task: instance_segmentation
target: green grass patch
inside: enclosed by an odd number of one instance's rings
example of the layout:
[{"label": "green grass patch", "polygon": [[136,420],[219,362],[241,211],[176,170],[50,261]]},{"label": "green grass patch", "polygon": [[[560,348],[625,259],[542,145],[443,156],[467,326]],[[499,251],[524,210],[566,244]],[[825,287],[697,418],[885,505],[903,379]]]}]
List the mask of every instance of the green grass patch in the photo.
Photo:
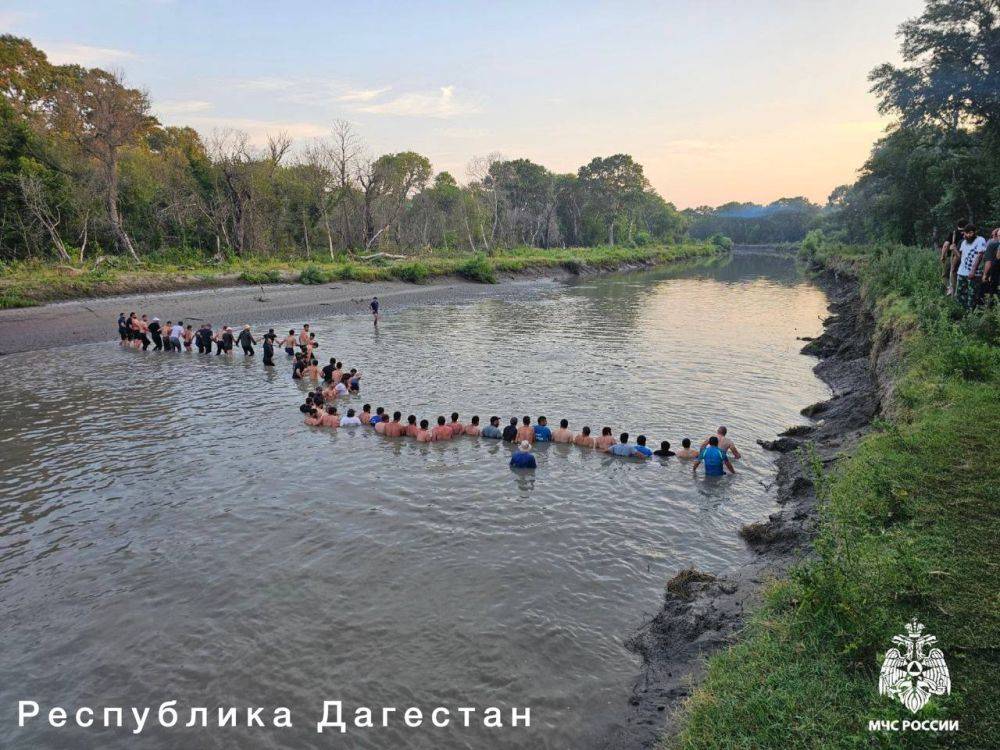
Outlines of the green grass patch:
[{"label": "green grass patch", "polygon": [[[683,748],[982,748],[994,746],[998,734],[997,645],[1000,634],[1000,568],[996,551],[1000,546],[1000,469],[994,457],[1000,420],[1000,383],[995,312],[965,315],[942,293],[933,252],[896,246],[841,248],[815,238],[806,255],[830,267],[859,274],[865,297],[874,309],[879,333],[899,341],[900,363],[890,413],[829,476],[820,476],[820,523],[813,556],[768,590],[762,606],[751,619],[741,643],[711,658],[706,679],[691,698],[683,727],[671,745]],[[868,720],[913,718],[905,708],[877,694],[878,669],[894,635],[916,616],[938,640],[951,670],[952,695],[934,699],[917,717],[959,720],[959,733],[868,732]]]}]

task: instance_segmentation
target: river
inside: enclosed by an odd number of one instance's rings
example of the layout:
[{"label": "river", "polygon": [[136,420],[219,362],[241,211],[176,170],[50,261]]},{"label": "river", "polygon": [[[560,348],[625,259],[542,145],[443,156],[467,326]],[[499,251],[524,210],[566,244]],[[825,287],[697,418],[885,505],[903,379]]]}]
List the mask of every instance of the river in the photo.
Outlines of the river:
[{"label": "river", "polygon": [[[819,334],[827,299],[785,258],[751,254],[712,266],[516,285],[496,298],[386,310],[378,332],[364,315],[315,320],[321,362],[331,354],[364,372],[361,402],[417,414],[531,415],[648,435],[651,443],[703,438],[724,422],[744,455],[735,477],[707,482],[676,459],[630,462],[567,446],[540,446],[537,472],[528,477],[508,470],[509,446],[472,438],[431,445],[381,438],[368,429],[322,430],[303,426],[297,409],[306,386],[291,380],[283,352],[276,371],[264,373],[259,361],[124,351],[112,342],[1,357],[0,403],[0,705],[5,747],[248,747],[597,748],[619,722],[639,664],[622,642],[658,606],[666,579],[685,565],[722,573],[751,557],[736,529],[773,511],[773,458],[754,443],[802,420],[800,407],[827,397],[796,337]],[[22,698],[50,707],[153,706],[174,699],[183,707],[253,706],[291,708],[293,728],[245,728],[201,728],[147,726],[140,739],[123,729],[50,728],[43,715],[18,729],[15,709]],[[325,699],[348,706],[399,707],[388,728],[351,729],[346,737],[315,733]],[[504,707],[532,708],[530,729],[456,728],[458,706]],[[408,707],[450,707],[456,718],[448,728],[406,728],[400,714]],[[275,321],[275,328],[299,327],[300,321]]]}]

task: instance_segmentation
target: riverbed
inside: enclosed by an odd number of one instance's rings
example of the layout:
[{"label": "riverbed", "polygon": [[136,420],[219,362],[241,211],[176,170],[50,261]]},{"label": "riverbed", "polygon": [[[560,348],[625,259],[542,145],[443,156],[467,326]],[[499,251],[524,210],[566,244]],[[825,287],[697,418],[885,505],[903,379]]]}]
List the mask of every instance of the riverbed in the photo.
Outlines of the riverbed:
[{"label": "riverbed", "polygon": [[[368,429],[322,430],[303,426],[297,409],[307,386],[292,379],[283,353],[275,371],[265,372],[258,359],[122,351],[113,341],[0,357],[0,458],[0,704],[7,747],[134,747],[129,729],[50,728],[43,717],[17,729],[16,701],[31,698],[44,706],[153,706],[174,699],[182,706],[288,706],[293,728],[145,728],[144,747],[489,747],[597,748],[618,723],[639,663],[622,642],[660,602],[664,581],[683,566],[724,573],[750,559],[736,529],[773,511],[774,458],[754,443],[803,420],[798,409],[828,396],[797,339],[819,333],[827,299],[785,258],[748,254],[707,267],[582,278],[572,283],[532,281],[459,303],[386,306],[378,331],[365,314],[314,318],[321,361],[333,355],[364,372],[361,396],[351,400],[431,418],[439,414],[530,415],[647,435],[651,443],[701,439],[723,423],[744,454],[735,476],[717,482],[691,478],[690,466],[674,458],[637,463],[557,444],[537,448],[539,469],[529,476],[508,470],[509,446],[472,438],[432,445],[380,438]],[[400,714],[405,707],[503,706],[531,709],[531,728],[486,729],[479,718],[471,726],[406,728]],[[400,710],[388,728],[352,729],[346,738],[315,734],[324,701]],[[301,320],[273,320],[275,329],[299,327]]]}]

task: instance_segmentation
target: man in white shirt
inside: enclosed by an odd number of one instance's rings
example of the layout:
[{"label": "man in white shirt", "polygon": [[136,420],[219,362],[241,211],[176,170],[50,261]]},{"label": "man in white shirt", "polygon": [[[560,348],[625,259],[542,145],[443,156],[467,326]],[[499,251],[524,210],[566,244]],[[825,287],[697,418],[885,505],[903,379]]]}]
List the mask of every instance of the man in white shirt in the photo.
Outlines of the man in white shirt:
[{"label": "man in white shirt", "polygon": [[169,332],[169,337],[172,350],[177,351],[181,351],[181,343],[183,339],[184,330],[182,321],[178,321],[171,329]]},{"label": "man in white shirt", "polygon": [[346,416],[341,419],[340,424],[341,427],[355,426],[359,426],[362,424],[360,419],[355,414],[355,409],[349,409]]},{"label": "man in white shirt", "polygon": [[977,234],[975,226],[970,224],[964,228],[964,238],[959,248],[960,258],[957,273],[957,286],[956,299],[967,309],[972,309],[978,301],[979,280],[981,279],[982,267],[981,259],[986,247],[986,240]]}]

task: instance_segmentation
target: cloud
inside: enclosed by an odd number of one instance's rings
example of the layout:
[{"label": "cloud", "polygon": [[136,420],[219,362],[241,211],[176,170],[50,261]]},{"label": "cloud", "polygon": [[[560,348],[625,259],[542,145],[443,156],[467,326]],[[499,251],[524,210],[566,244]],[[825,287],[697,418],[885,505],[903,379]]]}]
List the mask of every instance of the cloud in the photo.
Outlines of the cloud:
[{"label": "cloud", "polygon": [[210,110],[213,106],[211,102],[200,100],[169,100],[153,104],[153,109],[157,114],[165,116],[187,115]]},{"label": "cloud", "polygon": [[294,88],[302,82],[291,79],[266,76],[252,79],[241,80],[236,83],[237,88],[250,91],[272,92],[283,91],[288,91]]},{"label": "cloud", "polygon": [[390,87],[383,87],[385,88],[373,89],[349,90],[339,95],[337,99],[343,102],[368,102],[376,99],[390,90]]},{"label": "cloud", "polygon": [[369,103],[355,107],[356,111],[371,114],[383,114],[406,117],[422,117],[440,119],[447,119],[481,112],[480,107],[474,102],[455,97],[455,86],[442,86],[437,92],[416,92],[406,93],[382,102]]},{"label": "cloud", "polygon": [[11,31],[25,20],[31,17],[31,14],[22,11],[8,10],[0,10],[0,31]]},{"label": "cloud", "polygon": [[131,59],[135,59],[136,55],[129,51],[119,49],[93,46],[68,42],[39,42],[38,46],[45,52],[50,62],[54,64],[76,64],[86,67],[95,67],[112,66]]},{"label": "cloud", "polygon": [[246,132],[252,145],[259,146],[267,144],[267,136],[283,133],[293,139],[307,139],[327,136],[330,132],[330,125],[306,121],[263,120],[248,118],[236,118],[204,116],[185,117],[184,123],[205,134],[215,130],[233,129]]}]

